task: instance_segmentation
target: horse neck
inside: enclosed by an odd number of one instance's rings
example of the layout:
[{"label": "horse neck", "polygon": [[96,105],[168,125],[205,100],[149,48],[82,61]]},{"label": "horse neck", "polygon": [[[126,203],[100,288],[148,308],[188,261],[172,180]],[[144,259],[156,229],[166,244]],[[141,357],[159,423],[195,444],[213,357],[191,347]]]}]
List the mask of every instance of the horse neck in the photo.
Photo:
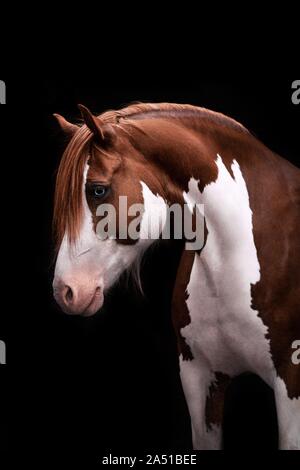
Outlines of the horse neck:
[{"label": "horse neck", "polygon": [[[265,207],[269,204],[270,214],[274,208],[274,204],[283,190],[286,195],[292,191],[292,199],[299,199],[299,170],[285,160],[275,154],[266,147],[257,139],[244,129],[240,130],[235,127],[223,126],[207,120],[195,119],[168,119],[157,118],[137,121],[132,130],[133,144],[152,166],[161,183],[163,197],[170,203],[184,203],[183,193],[189,191],[189,183],[192,178],[198,182],[198,186],[201,193],[218,179],[219,169],[216,162],[220,155],[224,166],[234,181],[232,166],[235,161],[239,166],[251,197],[256,218],[265,217]],[[262,196],[264,200],[264,208],[261,207]]]},{"label": "horse neck", "polygon": [[217,124],[191,120],[186,121],[162,119],[147,119],[138,122],[137,126],[142,130],[135,138],[135,145],[148,161],[153,165],[153,169],[157,174],[162,183],[165,192],[164,197],[171,203],[184,203],[183,193],[188,191],[191,179],[198,181],[199,190],[202,194],[206,187],[217,180],[219,168],[216,163],[219,154],[222,158],[223,162],[228,171],[232,175],[231,167],[235,159],[242,164],[246,161],[248,168],[252,163],[252,157],[255,153],[254,147],[259,144],[248,132],[215,125]]},{"label": "horse neck", "polygon": [[[282,251],[284,246],[294,244],[294,238],[299,226],[300,188],[300,171],[288,162],[275,154],[249,133],[230,128],[208,124],[204,125],[200,122],[183,123],[156,119],[144,123],[141,151],[154,166],[162,181],[162,186],[165,190],[164,198],[171,203],[184,203],[188,194],[191,203],[204,204],[205,216],[209,230],[214,230],[216,243],[222,246],[227,243],[228,251],[241,250],[240,259],[244,259],[244,254],[254,249],[252,243],[249,251],[247,244],[254,235],[257,249],[262,259],[262,270],[268,272],[268,259],[277,265],[280,273],[280,260],[273,260],[273,253]],[[276,225],[277,236],[270,242],[269,233],[270,227],[274,227],[274,221],[284,219],[286,223]],[[286,231],[286,226],[295,228]],[[254,253],[252,259],[255,261]]]},{"label": "horse neck", "polygon": [[[264,225],[262,221],[266,218],[265,209],[269,204],[269,214],[275,212],[274,203],[278,197],[283,180],[281,176],[283,168],[287,163],[275,155],[248,132],[197,120],[186,121],[162,119],[157,119],[140,120],[136,125],[143,131],[138,133],[136,140],[138,149],[151,164],[161,182],[162,192],[161,196],[171,204],[176,203],[185,204],[187,194],[191,203],[205,204],[207,210],[211,208],[210,216],[218,226],[220,230],[230,233],[230,226],[226,230],[224,216],[228,216],[226,221],[243,219],[242,211],[237,209],[243,205],[247,214],[251,204],[251,208],[255,215],[256,231],[260,231]],[[236,206],[231,205],[232,200],[236,201]],[[267,188],[266,195],[263,188]],[[262,206],[262,193],[264,202]],[[234,206],[236,210],[232,213]]]}]

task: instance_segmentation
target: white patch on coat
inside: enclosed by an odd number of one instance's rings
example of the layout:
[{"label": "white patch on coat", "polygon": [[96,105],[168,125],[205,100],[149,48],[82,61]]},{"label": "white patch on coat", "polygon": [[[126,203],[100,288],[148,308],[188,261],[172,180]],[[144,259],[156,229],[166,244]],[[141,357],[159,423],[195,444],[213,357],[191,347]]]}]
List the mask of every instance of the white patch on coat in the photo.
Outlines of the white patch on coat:
[{"label": "white patch on coat", "polygon": [[252,309],[251,287],[260,281],[260,268],[253,236],[252,213],[250,208],[248,191],[237,161],[232,164],[233,179],[219,156],[216,162],[219,172],[217,181],[207,186],[201,195],[195,180],[191,180],[189,187],[193,198],[197,203],[204,204],[208,235],[207,242],[200,256],[195,256],[189,284],[187,289],[189,296],[187,303],[192,322],[181,332],[195,356],[200,355],[202,362],[212,370],[232,376],[248,371],[256,373],[272,386],[274,378],[274,366],[271,358],[270,343],[266,338],[269,329],[263,324],[258,312]]},{"label": "white patch on coat", "polygon": [[[199,191],[198,181],[191,179],[189,186],[189,192],[184,194],[185,200],[191,205],[195,203],[204,205],[208,236],[206,244],[200,256],[196,254],[187,290],[188,294],[187,306],[192,320],[181,332],[192,352],[197,368],[182,362],[181,374],[186,385],[185,390],[187,401],[196,402],[205,400],[211,383],[210,374],[217,372],[233,377],[245,372],[251,372],[256,374],[273,387],[276,376],[270,350],[270,342],[266,337],[269,331],[259,316],[259,312],[252,309],[251,287],[260,281],[260,269],[253,235],[252,212],[250,207],[248,191],[238,163],[234,161],[232,167],[233,179],[219,155],[216,163],[218,170],[218,180],[205,187],[203,194]],[[188,390],[191,378],[190,368],[198,381],[199,389]],[[206,440],[203,430],[203,424],[198,424],[200,437],[196,438],[196,446],[199,439]],[[196,405],[191,406],[193,414]],[[204,372],[206,379],[201,378]],[[195,415],[200,416],[199,410]]]},{"label": "white patch on coat", "polygon": [[162,197],[153,193],[147,185],[141,181],[144,204],[144,211],[141,225],[140,234],[140,242],[144,245],[149,245],[159,238],[163,230],[166,223],[167,219],[168,206]]}]

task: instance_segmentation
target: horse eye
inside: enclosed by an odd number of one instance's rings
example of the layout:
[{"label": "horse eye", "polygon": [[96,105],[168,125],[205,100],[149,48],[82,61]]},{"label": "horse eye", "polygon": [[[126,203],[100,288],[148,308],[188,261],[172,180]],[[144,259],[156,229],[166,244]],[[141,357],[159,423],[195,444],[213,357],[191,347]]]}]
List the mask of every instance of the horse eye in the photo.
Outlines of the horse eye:
[{"label": "horse eye", "polygon": [[103,197],[106,193],[107,189],[105,186],[98,185],[93,187],[93,193],[94,197],[99,198]]}]

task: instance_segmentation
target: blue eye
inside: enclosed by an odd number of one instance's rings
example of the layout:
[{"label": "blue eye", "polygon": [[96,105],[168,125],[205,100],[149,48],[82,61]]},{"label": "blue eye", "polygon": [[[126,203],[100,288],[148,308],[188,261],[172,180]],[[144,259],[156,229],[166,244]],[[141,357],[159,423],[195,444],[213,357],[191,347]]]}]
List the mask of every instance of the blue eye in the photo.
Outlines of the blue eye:
[{"label": "blue eye", "polygon": [[110,187],[99,183],[91,182],[87,182],[86,189],[87,194],[90,198],[97,199],[101,199],[105,197],[109,191]]},{"label": "blue eye", "polygon": [[95,196],[96,198],[100,198],[102,197],[106,194],[107,188],[103,186],[98,185],[93,188],[94,197]]},{"label": "blue eye", "polygon": [[109,187],[99,184],[88,184],[87,187],[87,191],[90,196],[96,199],[100,199],[104,197],[107,193],[109,189]]}]

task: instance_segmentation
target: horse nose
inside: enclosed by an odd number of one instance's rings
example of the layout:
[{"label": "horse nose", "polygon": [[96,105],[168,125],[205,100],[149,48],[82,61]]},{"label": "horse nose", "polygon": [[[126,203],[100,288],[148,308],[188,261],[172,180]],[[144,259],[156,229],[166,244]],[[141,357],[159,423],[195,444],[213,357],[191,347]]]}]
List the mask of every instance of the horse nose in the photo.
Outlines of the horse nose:
[{"label": "horse nose", "polygon": [[53,284],[54,297],[63,311],[68,314],[78,315],[79,314],[87,316],[94,314],[102,306],[104,298],[103,288],[99,280],[95,279],[79,279],[74,278],[66,280],[56,279]]}]

